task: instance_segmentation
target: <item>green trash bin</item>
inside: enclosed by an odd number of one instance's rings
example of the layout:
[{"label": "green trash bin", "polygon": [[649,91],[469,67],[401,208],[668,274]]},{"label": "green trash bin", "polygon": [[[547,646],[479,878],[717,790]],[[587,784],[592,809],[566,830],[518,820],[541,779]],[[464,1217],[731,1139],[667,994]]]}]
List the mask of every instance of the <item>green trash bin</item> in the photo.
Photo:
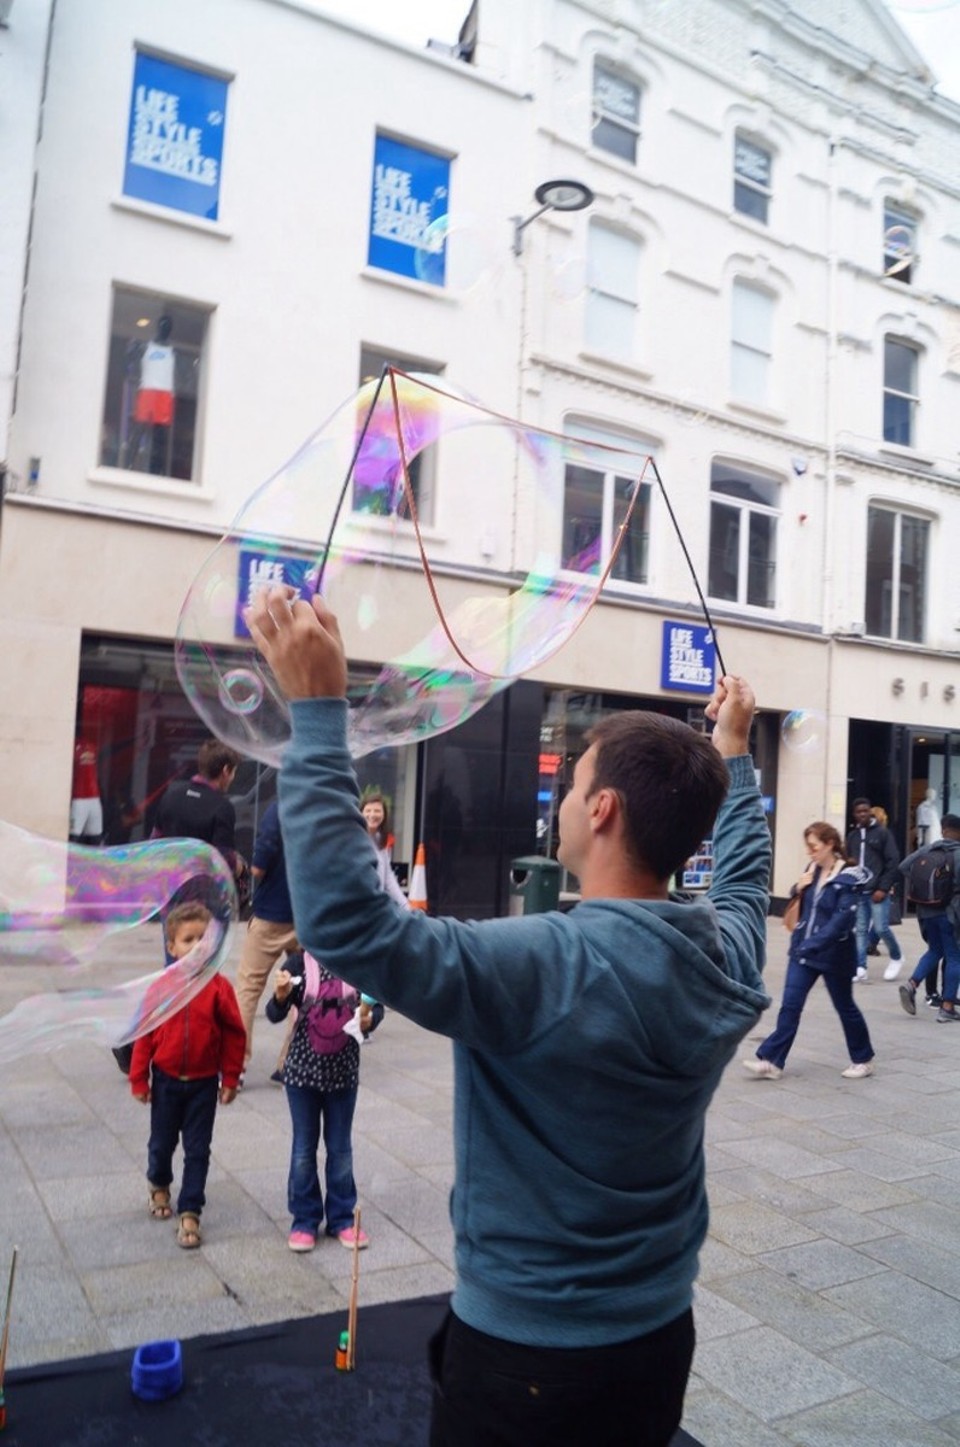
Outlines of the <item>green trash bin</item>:
[{"label": "green trash bin", "polygon": [[540,856],[526,856],[511,861],[509,915],[523,915],[539,913],[557,909],[559,904],[561,866],[554,860]]}]

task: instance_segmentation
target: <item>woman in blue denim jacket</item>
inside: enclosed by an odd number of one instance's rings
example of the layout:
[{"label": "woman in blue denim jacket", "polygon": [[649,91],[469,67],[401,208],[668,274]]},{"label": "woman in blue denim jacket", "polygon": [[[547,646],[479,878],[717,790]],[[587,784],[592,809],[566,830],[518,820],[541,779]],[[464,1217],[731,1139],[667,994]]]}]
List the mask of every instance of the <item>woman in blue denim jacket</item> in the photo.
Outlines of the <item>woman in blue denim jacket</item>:
[{"label": "woman in blue denim jacket", "polygon": [[873,1074],[873,1050],[866,1022],[853,997],[853,979],[857,962],[855,932],[858,902],[866,880],[860,868],[848,861],[839,832],[827,822],[814,822],[805,829],[804,839],[810,862],[792,892],[791,900],[799,899],[799,917],[792,933],[783,996],[775,1029],[758,1047],[755,1058],[743,1060],[744,1067],[757,1078],[779,1080],[795,1038],[808,994],[821,976],[842,1025],[851,1062],[841,1075],[856,1080]]}]

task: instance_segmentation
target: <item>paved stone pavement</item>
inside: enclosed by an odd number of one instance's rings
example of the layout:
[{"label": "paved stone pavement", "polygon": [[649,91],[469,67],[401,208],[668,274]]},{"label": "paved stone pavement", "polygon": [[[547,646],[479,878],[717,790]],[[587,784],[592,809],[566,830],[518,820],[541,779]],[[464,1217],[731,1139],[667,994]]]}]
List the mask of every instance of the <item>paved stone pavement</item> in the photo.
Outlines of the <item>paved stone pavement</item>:
[{"label": "paved stone pavement", "polygon": [[[711,1108],[707,1128],[712,1223],[697,1293],[698,1346],[683,1425],[707,1447],[941,1447],[960,1441],[960,1037],[921,1004],[914,1020],[901,1011],[895,985],[880,981],[884,960],[872,961],[873,983],[857,989],[877,1050],[877,1074],[864,1082],[841,1079],[845,1059],[841,1031],[822,988],[813,993],[788,1070],[780,1082],[754,1081],[734,1061]],[[12,1367],[346,1308],[352,1256],[330,1240],[306,1257],[286,1249],[285,1183],[289,1134],[284,1092],[268,1082],[282,1030],[258,1020],[249,1084],[235,1104],[218,1112],[201,1252],[180,1251],[170,1225],[148,1219],[144,1175],[147,1111],[134,1101],[108,1050],[84,1043],[0,1066],[0,1282],[14,1242],[20,1250],[8,1363]],[[452,1283],[447,1197],[451,1176],[451,1074],[449,1043],[391,1015],[363,1053],[355,1141],[356,1171],[371,1248],[362,1258],[361,1302],[372,1303],[446,1291]],[[159,930],[151,925],[113,950],[101,968],[127,975],[150,969],[159,951]],[[10,966],[0,982],[0,1012],[35,987],[35,971]],[[779,995],[787,936],[772,919],[767,986]],[[910,961],[921,947],[916,925],[909,921],[899,932]]]}]

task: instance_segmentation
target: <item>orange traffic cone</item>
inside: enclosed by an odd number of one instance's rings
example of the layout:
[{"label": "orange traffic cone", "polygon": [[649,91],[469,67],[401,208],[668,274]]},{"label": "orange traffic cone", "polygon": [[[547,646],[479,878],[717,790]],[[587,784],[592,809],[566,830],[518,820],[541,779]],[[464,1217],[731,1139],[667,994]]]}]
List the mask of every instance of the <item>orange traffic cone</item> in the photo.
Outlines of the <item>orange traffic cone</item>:
[{"label": "orange traffic cone", "polygon": [[414,866],[408,893],[408,900],[410,908],[426,911],[428,907],[427,892],[425,847],[422,842],[417,848]]}]

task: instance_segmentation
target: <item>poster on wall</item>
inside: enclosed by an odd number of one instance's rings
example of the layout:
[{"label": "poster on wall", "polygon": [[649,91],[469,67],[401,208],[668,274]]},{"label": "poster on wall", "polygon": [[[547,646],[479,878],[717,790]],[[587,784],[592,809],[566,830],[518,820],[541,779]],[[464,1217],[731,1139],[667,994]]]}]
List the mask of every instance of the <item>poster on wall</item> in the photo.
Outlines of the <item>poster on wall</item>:
[{"label": "poster on wall", "polygon": [[661,687],[666,690],[711,694],[713,690],[716,665],[716,649],[712,630],[702,625],[694,625],[684,622],[665,620],[662,626]]},{"label": "poster on wall", "polygon": [[228,82],[211,74],[140,51],[136,55],[130,110],[123,189],[126,196],[215,221],[219,214],[220,183],[226,114]]},{"label": "poster on wall", "polygon": [[427,150],[378,134],[375,148],[368,253],[368,265],[442,287],[446,280],[446,242],[450,165],[449,159]]},{"label": "poster on wall", "polygon": [[294,556],[240,549],[238,560],[238,588],[234,622],[234,637],[247,640],[251,636],[244,620],[243,610],[253,604],[260,589],[277,585],[293,586],[302,598],[311,598],[316,587],[317,575],[316,559],[312,561]]}]

